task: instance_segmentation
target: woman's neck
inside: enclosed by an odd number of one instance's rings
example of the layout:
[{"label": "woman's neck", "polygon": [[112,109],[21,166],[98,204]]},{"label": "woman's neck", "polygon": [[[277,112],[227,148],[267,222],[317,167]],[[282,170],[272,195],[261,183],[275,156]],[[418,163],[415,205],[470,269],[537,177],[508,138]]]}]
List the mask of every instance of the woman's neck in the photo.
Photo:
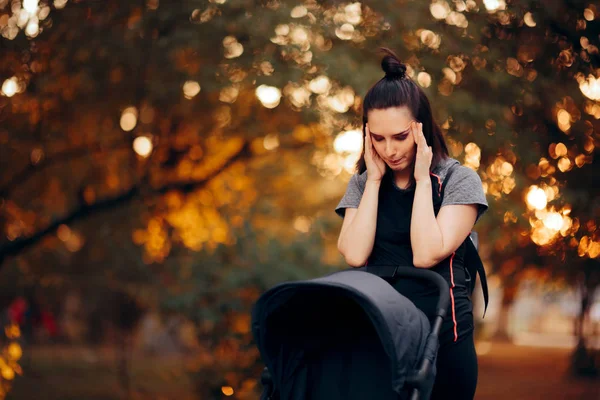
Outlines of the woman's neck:
[{"label": "woman's neck", "polygon": [[397,171],[393,171],[394,182],[397,187],[401,189],[405,189],[409,188],[412,184],[413,178],[411,169],[407,168],[405,170]]}]

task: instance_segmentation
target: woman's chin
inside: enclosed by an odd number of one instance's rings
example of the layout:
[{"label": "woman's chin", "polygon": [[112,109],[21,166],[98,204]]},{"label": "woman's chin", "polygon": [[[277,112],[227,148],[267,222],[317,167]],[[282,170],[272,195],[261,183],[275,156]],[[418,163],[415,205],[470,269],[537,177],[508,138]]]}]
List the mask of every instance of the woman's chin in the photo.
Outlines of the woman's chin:
[{"label": "woman's chin", "polygon": [[403,160],[398,163],[387,163],[388,167],[393,171],[401,171],[405,169],[406,168],[406,164],[404,160]]}]

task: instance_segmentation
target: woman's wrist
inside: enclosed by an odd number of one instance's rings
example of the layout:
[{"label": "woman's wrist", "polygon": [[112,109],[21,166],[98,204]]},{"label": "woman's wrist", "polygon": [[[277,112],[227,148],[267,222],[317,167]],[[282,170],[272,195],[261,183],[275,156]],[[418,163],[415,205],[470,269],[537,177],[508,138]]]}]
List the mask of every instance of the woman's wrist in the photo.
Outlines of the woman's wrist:
[{"label": "woman's wrist", "polygon": [[431,181],[428,176],[428,179],[422,179],[416,180],[416,186],[420,186],[431,187]]}]

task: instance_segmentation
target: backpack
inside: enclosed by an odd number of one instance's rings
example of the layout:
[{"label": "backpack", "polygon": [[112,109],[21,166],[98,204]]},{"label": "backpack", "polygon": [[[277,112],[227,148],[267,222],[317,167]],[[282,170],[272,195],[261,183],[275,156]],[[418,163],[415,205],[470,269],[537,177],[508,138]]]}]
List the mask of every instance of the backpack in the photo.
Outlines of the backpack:
[{"label": "backpack", "polygon": [[[478,244],[479,244],[477,232],[473,231],[469,235],[465,240],[465,254],[464,259],[466,278],[467,287],[469,291],[469,295],[472,295],[475,287],[477,274],[479,274],[484,300],[484,311],[483,315],[485,316],[489,300],[488,288],[486,274],[484,266],[478,251]],[[456,166],[452,166],[448,171],[443,183],[442,184],[441,194],[443,198],[446,185]]]}]

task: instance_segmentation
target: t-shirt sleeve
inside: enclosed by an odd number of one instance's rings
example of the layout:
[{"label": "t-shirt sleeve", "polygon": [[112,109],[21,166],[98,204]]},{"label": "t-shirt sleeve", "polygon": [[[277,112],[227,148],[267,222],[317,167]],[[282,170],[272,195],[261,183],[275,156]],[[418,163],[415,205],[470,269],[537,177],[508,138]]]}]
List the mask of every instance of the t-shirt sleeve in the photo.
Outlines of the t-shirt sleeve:
[{"label": "t-shirt sleeve", "polygon": [[335,211],[339,216],[344,217],[346,208],[358,208],[364,191],[364,185],[361,185],[361,177],[357,174],[353,175],[348,183],[346,191],[344,195],[335,209]]},{"label": "t-shirt sleeve", "polygon": [[450,176],[444,190],[444,196],[441,207],[448,205],[473,204],[478,205],[477,221],[489,207],[484,193],[482,183],[478,174],[473,170],[464,166],[459,166]]}]

